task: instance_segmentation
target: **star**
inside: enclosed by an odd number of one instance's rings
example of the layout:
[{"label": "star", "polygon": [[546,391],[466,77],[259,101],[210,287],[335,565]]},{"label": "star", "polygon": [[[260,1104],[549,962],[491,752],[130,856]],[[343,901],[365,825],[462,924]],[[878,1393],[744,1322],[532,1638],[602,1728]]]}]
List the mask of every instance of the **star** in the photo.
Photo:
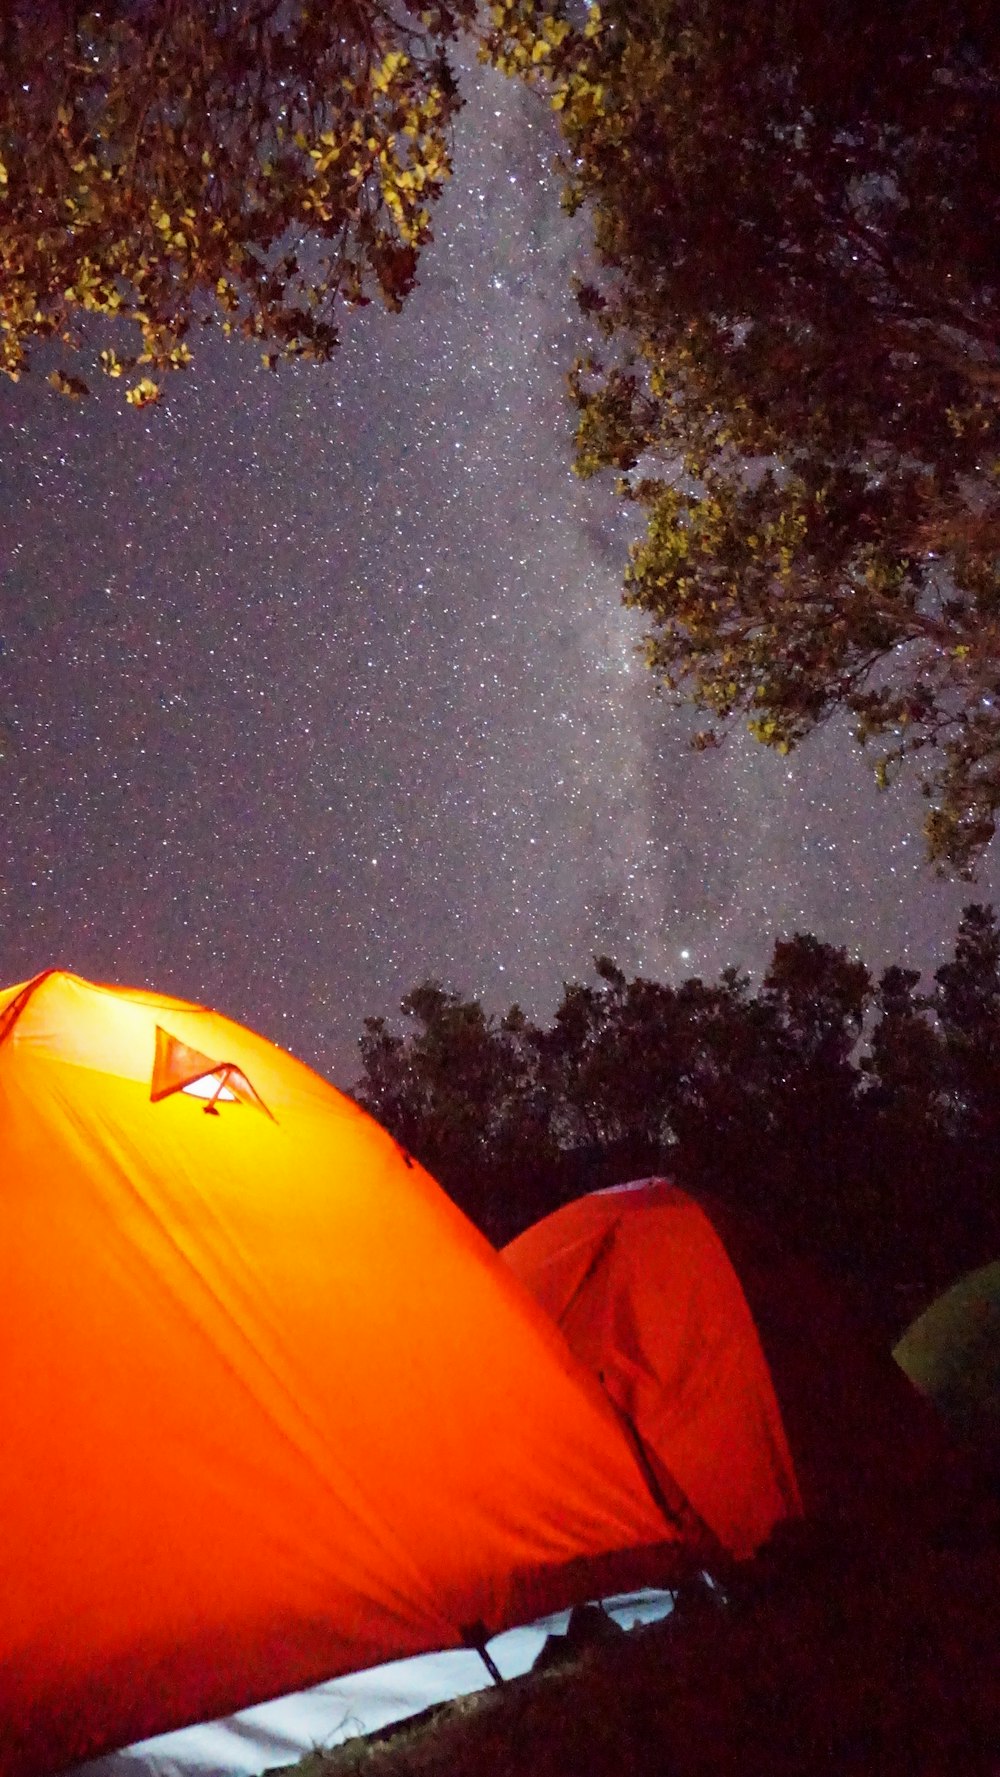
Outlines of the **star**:
[{"label": "star", "polygon": [[[829,726],[787,761],[740,737],[700,754],[687,746],[698,721],[658,695],[637,654],[642,623],[619,602],[632,521],[607,485],[574,478],[564,373],[591,342],[570,291],[571,271],[587,264],[587,220],[559,210],[553,119],[537,96],[471,65],[449,187],[413,294],[399,317],[370,310],[346,318],[343,347],[332,364],[261,372],[257,351],[204,334],[191,369],[170,379],[156,410],[125,411],[116,384],[102,385],[86,403],[59,404],[39,375],[0,389],[3,502],[0,710],[4,732],[0,979],[13,982],[56,962],[100,979],[157,987],[210,1003],[272,1036],[348,1088],[359,1072],[356,1044],[365,1015],[392,1015],[406,990],[430,976],[500,1012],[514,1000],[542,1019],[599,953],[651,978],[764,967],[776,936],[802,929],[861,953],[874,968],[896,960],[927,970],[943,959],[969,886],[937,880],[923,861],[913,794],[878,795],[845,726]],[[988,858],[976,896],[996,894],[997,865]]]}]

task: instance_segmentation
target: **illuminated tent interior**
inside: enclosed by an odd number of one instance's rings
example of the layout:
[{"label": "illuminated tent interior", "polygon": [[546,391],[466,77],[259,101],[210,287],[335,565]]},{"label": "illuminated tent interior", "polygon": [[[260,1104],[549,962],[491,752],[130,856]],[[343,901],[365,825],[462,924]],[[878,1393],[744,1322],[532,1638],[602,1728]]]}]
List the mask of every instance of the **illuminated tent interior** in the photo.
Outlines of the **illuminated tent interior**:
[{"label": "illuminated tent interior", "polygon": [[598,1377],[668,1499],[677,1486],[727,1552],[739,1558],[750,1553],[783,1521],[799,1514],[835,1525],[848,1534],[894,1535],[921,1522],[930,1530],[952,1509],[967,1481],[927,1407],[844,1297],[814,1267],[787,1255],[759,1222],[706,1199],[695,1199],[664,1179],[646,1179],[574,1200],[533,1226],[503,1250],[507,1263],[564,1332],[574,1354]]},{"label": "illuminated tent interior", "polygon": [[680,1534],[659,1507],[612,1406],[517,1279],[425,1173],[352,1102],[272,1045],[213,1012],[155,994],[97,986],[51,971],[0,994],[0,1133],[4,1286],[0,1296],[0,1527],[0,1777],[39,1777],[109,1749],[336,1676],[426,1650],[454,1648],[582,1598],[670,1579],[685,1562]]}]

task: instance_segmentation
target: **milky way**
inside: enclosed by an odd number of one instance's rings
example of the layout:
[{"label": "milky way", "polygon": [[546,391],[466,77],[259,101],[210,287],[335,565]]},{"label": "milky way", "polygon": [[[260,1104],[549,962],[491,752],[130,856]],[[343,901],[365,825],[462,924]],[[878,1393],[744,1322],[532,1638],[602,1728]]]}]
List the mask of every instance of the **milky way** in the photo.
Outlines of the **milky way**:
[{"label": "milky way", "polygon": [[[777,932],[804,929],[859,950],[876,966],[904,957],[925,968],[944,953],[969,886],[940,883],[924,864],[915,796],[876,796],[868,766],[840,731],[828,730],[787,761],[739,739],[703,756],[685,746],[696,721],[659,699],[635,652],[641,626],[618,603],[629,521],[607,488],[572,477],[563,376],[586,340],[569,292],[570,271],[585,255],[585,221],[559,212],[550,116],[533,96],[475,69],[456,144],[456,172],[405,314],[349,316],[335,363],[265,373],[252,350],[204,335],[192,371],[169,380],[164,404],[137,415],[108,384],[83,405],[61,403],[37,377],[2,389],[0,715],[8,746],[1,768],[0,982],[18,980],[55,961],[100,979],[151,985],[209,1002],[271,1035],[348,1085],[357,1074],[355,1043],[366,1013],[392,1013],[406,989],[430,975],[499,1009],[516,999],[538,1016],[550,1012],[563,980],[584,977],[595,951],[662,978],[762,963]],[[998,873],[992,860],[974,893],[989,899]]]}]

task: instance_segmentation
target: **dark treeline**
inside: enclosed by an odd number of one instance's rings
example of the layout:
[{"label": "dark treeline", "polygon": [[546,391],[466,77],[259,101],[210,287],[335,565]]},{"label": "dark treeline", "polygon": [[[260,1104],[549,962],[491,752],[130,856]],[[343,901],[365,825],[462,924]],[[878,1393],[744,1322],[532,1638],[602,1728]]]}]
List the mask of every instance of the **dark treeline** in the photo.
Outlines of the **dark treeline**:
[{"label": "dark treeline", "polygon": [[992,908],[972,904],[961,918],[953,954],[923,991],[918,973],[893,965],[876,981],[864,963],[808,934],[778,940],[759,989],[733,968],[712,984],[693,978],[676,987],[625,975],[607,958],[596,959],[596,984],[569,984],[550,1026],[535,1025],[515,1006],[499,1019],[430,981],[414,989],[402,1004],[411,1028],[400,1036],[381,1018],[366,1019],[357,1096],[497,1244],[565,1200],[628,1178],[659,1172],[762,1216],[784,1241],[861,1286],[887,1331],[895,1331],[961,1270],[996,1257],[1000,1244],[1000,932]]}]

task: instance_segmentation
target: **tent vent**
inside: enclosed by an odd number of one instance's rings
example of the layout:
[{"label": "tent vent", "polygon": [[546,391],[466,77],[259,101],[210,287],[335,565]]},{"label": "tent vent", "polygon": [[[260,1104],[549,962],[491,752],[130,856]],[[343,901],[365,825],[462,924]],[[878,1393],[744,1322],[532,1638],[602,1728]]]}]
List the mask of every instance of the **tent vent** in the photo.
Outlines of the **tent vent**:
[{"label": "tent vent", "polygon": [[202,1101],[205,1114],[219,1116],[219,1105],[249,1105],[262,1111],[273,1121],[273,1115],[241,1069],[234,1063],[212,1059],[173,1036],[158,1025],[155,1032],[155,1051],[150,1096],[154,1104],[178,1092]]},{"label": "tent vent", "polygon": [[228,1069],[221,1068],[212,1073],[204,1075],[184,1085],[180,1089],[185,1095],[195,1097],[206,1101],[206,1113],[218,1115],[217,1104],[229,1102],[239,1102],[236,1094],[227,1083]]}]

